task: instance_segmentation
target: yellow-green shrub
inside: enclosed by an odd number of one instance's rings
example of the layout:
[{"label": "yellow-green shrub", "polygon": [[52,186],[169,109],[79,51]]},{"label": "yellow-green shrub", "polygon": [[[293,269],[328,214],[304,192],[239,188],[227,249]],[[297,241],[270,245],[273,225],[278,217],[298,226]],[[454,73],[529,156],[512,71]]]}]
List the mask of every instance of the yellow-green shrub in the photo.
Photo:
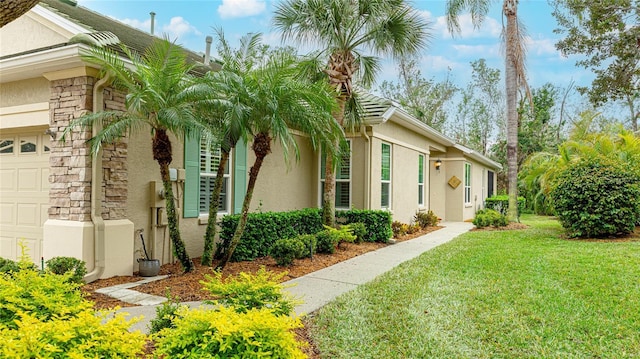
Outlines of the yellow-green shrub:
[{"label": "yellow-green shrub", "polygon": [[146,336],[138,331],[133,333],[128,332],[128,328],[132,323],[125,320],[122,313],[107,320],[112,314],[108,312],[97,313],[92,310],[83,310],[71,318],[43,320],[21,311],[15,322],[16,328],[0,325],[0,357],[9,359],[14,358],[36,358],[40,359],[59,358],[134,358],[143,353]]},{"label": "yellow-green shrub", "polygon": [[262,266],[256,274],[252,274],[241,272],[237,276],[228,278],[223,281],[221,272],[213,272],[213,275],[205,275],[205,281],[200,281],[205,290],[209,291],[218,300],[208,303],[232,307],[239,312],[245,312],[251,309],[266,308],[272,309],[275,315],[289,315],[292,311],[297,302],[283,293],[282,289],[284,288],[280,281],[287,273],[285,272],[278,274],[268,271]]},{"label": "yellow-green shrub", "polygon": [[72,317],[92,306],[91,302],[85,300],[79,288],[80,284],[72,283],[69,279],[71,274],[57,275],[50,273],[41,273],[28,269],[23,269],[9,275],[5,273],[0,274],[0,324],[15,329],[17,324],[13,321],[22,313],[27,313],[40,320],[45,321],[56,318],[65,318]]},{"label": "yellow-green shrub", "polygon": [[234,308],[221,307],[217,309],[201,309],[189,310],[185,308],[180,309],[174,321],[175,327],[162,330],[157,337],[155,355],[172,359],[191,358],[307,358],[300,348],[306,343],[298,342],[292,330],[302,326],[299,319],[288,316],[276,316],[270,309],[251,309],[243,313],[236,312]]}]

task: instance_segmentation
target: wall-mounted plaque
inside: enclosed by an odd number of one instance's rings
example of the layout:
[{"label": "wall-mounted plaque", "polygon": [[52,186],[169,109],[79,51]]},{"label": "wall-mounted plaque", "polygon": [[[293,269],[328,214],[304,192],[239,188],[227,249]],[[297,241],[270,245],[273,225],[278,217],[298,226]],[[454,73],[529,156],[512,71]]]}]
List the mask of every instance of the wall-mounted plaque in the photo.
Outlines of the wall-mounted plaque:
[{"label": "wall-mounted plaque", "polygon": [[454,189],[455,189],[461,184],[461,180],[455,176],[452,176],[448,182],[449,185]]}]

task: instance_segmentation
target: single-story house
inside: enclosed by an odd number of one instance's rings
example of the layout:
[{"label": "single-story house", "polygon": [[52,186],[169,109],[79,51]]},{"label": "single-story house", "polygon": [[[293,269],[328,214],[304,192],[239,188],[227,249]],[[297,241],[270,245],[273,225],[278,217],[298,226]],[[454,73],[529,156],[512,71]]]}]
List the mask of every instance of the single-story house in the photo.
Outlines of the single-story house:
[{"label": "single-story house", "polygon": [[[140,247],[140,231],[150,245],[153,256],[166,262],[171,259],[158,166],[152,159],[150,135],[146,132],[135,133],[116,145],[105,146],[100,157],[92,157],[85,141],[92,136],[91,130],[74,130],[70,141],[59,142],[59,134],[71,121],[90,111],[123,108],[124,95],[96,76],[98,71],[80,58],[91,43],[109,47],[121,42],[135,50],[141,50],[152,41],[153,36],[77,5],[71,0],[43,0],[30,11],[0,30],[0,257],[18,259],[24,246],[35,262],[57,256],[72,256],[85,260],[93,278],[133,274]],[[392,211],[394,220],[409,223],[416,212],[430,210],[448,222],[470,220],[486,198],[494,193],[499,164],[459,144],[417,120],[393,101],[365,93],[362,98],[366,114],[363,127],[348,135],[351,152],[337,172],[336,208],[381,209]],[[208,210],[208,203],[218,158],[198,139],[173,138],[174,159],[172,173],[180,216],[180,229],[191,257],[200,256]],[[319,153],[313,151],[307,139],[299,135],[300,161],[287,166],[278,147],[266,158],[254,193],[252,210],[279,211],[320,206],[323,181],[323,162]],[[232,154],[221,200],[221,215],[239,212],[246,187],[248,171],[254,159],[249,144],[241,144]],[[187,52],[193,61],[204,61],[201,54]]]}]

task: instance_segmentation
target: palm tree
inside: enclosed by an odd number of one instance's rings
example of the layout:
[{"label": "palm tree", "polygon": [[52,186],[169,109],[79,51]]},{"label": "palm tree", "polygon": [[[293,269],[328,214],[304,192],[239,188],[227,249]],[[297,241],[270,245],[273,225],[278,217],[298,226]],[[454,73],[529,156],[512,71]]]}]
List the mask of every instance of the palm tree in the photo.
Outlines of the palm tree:
[{"label": "palm tree", "polygon": [[[517,220],[517,192],[518,170],[517,150],[518,144],[518,120],[517,105],[518,89],[524,87],[531,103],[531,97],[526,80],[526,75],[524,61],[525,55],[524,36],[517,14],[518,0],[503,0],[502,13],[507,23],[503,31],[505,46],[505,74],[507,121],[507,157],[509,205],[508,216],[511,221]],[[447,20],[450,33],[460,32],[459,17],[463,11],[470,11],[472,20],[475,27],[480,27],[488,11],[491,0],[447,0]]]},{"label": "palm tree", "polygon": [[131,66],[113,51],[107,48],[94,48],[82,58],[101,67],[101,75],[111,76],[113,87],[126,92],[125,111],[107,111],[88,114],[72,122],[65,131],[63,137],[75,126],[87,127],[95,125],[104,126],[95,137],[90,140],[93,153],[99,151],[101,144],[116,142],[131,132],[136,132],[145,128],[151,130],[153,158],[159,164],[165,197],[169,233],[174,249],[174,253],[181,263],[185,272],[193,271],[194,266],[186,250],[179,231],[175,203],[175,199],[169,175],[169,165],[172,161],[172,148],[169,133],[179,136],[187,136],[200,130],[201,126],[196,121],[196,112],[193,105],[205,98],[207,88],[203,86],[196,86],[197,82],[190,74],[194,67],[187,62],[184,49],[166,39],[155,39],[142,55],[133,52],[121,44],[121,50],[131,62]]},{"label": "palm tree", "polygon": [[0,3],[0,27],[2,27],[18,18],[35,6],[41,0],[2,0]]},{"label": "palm tree", "polygon": [[[326,63],[323,70],[328,77],[328,81],[337,93],[337,110],[332,114],[335,120],[340,126],[345,127],[345,109],[357,109],[353,92],[353,85],[357,75],[363,86],[371,85],[380,69],[379,58],[375,56],[365,55],[365,51],[378,55],[390,55],[396,59],[415,54],[425,47],[428,37],[428,24],[420,15],[403,0],[382,0],[378,1],[358,0],[287,0],[277,5],[273,21],[276,28],[282,31],[283,40],[291,39],[302,45],[315,44],[321,48],[314,57]],[[331,158],[327,158],[323,202],[323,221],[326,225],[333,226],[335,221],[335,178],[334,173],[336,165]]]},{"label": "palm tree", "polygon": [[[205,126],[222,134],[219,148],[221,155],[209,204],[209,214],[204,239],[204,250],[201,259],[202,265],[211,266],[216,232],[216,222],[219,205],[219,199],[224,183],[224,175],[230,154],[240,139],[246,140],[248,136],[247,131],[246,114],[249,109],[244,105],[240,99],[243,93],[243,87],[242,76],[252,69],[255,65],[260,52],[260,34],[248,34],[241,37],[239,49],[233,49],[225,38],[222,29],[216,30],[218,41],[217,50],[222,67],[219,72],[209,72],[203,80],[212,88],[213,99],[225,99],[225,106],[219,106],[212,111],[208,108],[204,109],[204,116],[200,119],[205,121]],[[218,250],[217,257],[222,255]]]},{"label": "palm tree", "polygon": [[342,129],[333,119],[331,114],[335,109],[335,99],[325,81],[312,83],[300,77],[297,60],[291,53],[282,50],[270,53],[265,63],[243,75],[244,89],[238,99],[243,102],[248,110],[246,114],[246,122],[253,137],[252,149],[255,155],[255,161],[250,170],[246,194],[244,199],[239,221],[228,248],[226,248],[216,268],[222,270],[230,259],[242,236],[247,220],[248,212],[257,178],[265,157],[271,152],[271,141],[278,141],[284,152],[285,161],[289,161],[289,152],[292,148],[299,160],[298,146],[292,130],[308,135],[309,140],[314,149],[322,148],[332,153],[332,158],[337,156],[337,151],[332,151],[332,144],[338,143],[345,138]]}]

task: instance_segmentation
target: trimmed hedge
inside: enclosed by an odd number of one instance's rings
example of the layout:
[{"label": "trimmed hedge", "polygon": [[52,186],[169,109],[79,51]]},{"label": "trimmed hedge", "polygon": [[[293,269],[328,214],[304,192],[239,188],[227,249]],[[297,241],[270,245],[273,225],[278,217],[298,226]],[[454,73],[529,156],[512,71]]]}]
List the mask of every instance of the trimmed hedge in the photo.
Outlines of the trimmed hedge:
[{"label": "trimmed hedge", "polygon": [[335,212],[338,219],[344,219],[347,224],[360,222],[364,224],[366,228],[366,233],[364,236],[363,240],[367,242],[379,242],[386,243],[392,237],[393,233],[391,227],[392,217],[390,212],[382,210],[355,210],[339,211]]},{"label": "trimmed hedge", "polygon": [[[485,201],[485,208],[495,210],[503,215],[507,216],[508,209],[509,199],[508,195],[497,195],[487,198]],[[525,209],[526,201],[524,197],[518,197],[518,211],[517,215],[519,219],[521,214]]]},{"label": "trimmed hedge", "polygon": [[[236,248],[231,259],[233,261],[251,260],[269,255],[271,246],[279,239],[289,238],[293,238],[303,234],[313,234],[323,230],[322,221],[319,209],[304,209],[295,211],[281,212],[249,213],[247,223],[240,242]],[[237,226],[239,215],[230,215],[222,218],[220,237],[223,240],[221,246],[224,248],[228,247]]]}]

